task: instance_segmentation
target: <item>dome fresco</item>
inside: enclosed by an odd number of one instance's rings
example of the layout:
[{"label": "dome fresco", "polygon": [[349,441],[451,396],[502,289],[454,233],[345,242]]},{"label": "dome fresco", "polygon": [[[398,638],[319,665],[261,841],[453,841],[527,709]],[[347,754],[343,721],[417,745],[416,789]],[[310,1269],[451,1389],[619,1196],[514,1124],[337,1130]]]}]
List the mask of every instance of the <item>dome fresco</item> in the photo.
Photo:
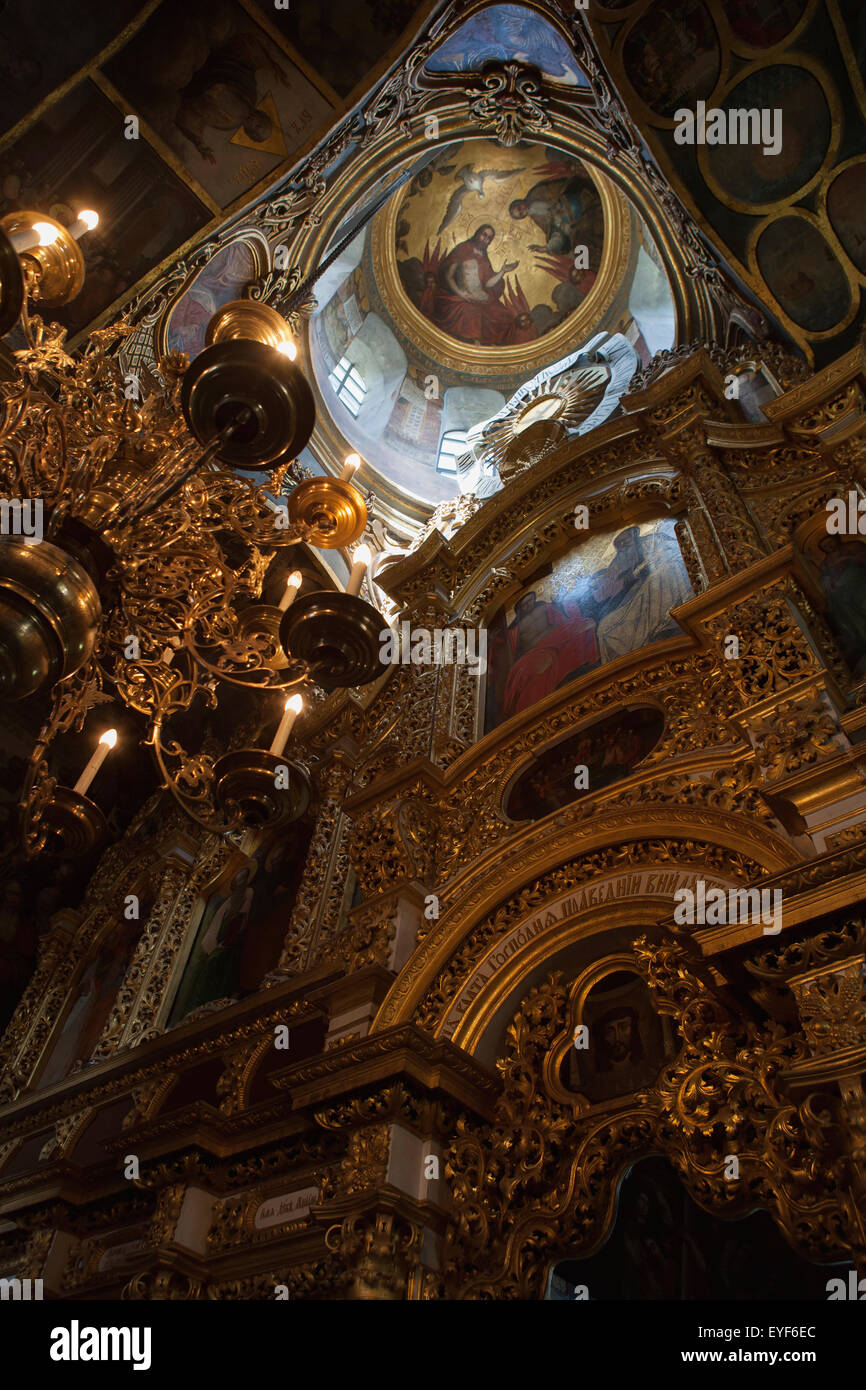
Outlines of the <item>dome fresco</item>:
[{"label": "dome fresco", "polygon": [[674,305],[658,252],[642,220],[621,191],[594,166],[553,146],[525,141],[508,148],[487,139],[443,145],[399,188],[323,278],[310,328],[310,354],[320,405],[317,436],[333,459],[353,449],[361,454],[393,500],[434,505],[458,493],[453,453],[468,430],[497,414],[511,397],[541,369],[566,357],[602,331],[625,334],[642,362],[674,340]]},{"label": "dome fresco", "polygon": [[395,251],[401,283],[408,298],[435,327],[466,344],[501,347],[538,339],[563,322],[588,295],[598,278],[604,244],[605,218],[598,189],[581,161],[539,145],[510,149],[479,139],[447,149],[417,174],[401,199],[395,230]]},{"label": "dome fresco", "polygon": [[474,14],[448,39],[437,50],[427,64],[429,72],[469,71],[481,69],[486,62],[518,59],[537,66],[548,78],[570,86],[587,86],[587,80],[563,36],[549,23],[534,11],[520,5],[499,5]]}]

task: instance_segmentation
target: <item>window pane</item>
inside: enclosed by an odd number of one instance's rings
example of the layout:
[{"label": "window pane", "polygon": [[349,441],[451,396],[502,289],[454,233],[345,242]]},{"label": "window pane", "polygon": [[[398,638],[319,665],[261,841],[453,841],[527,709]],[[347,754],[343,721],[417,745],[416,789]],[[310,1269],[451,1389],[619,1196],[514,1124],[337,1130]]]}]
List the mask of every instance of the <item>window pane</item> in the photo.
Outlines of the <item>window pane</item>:
[{"label": "window pane", "polygon": [[366,391],[366,385],[360,374],[347,358],[342,357],[329,375],[329,380],[338,398],[350,412],[353,416],[357,416]]},{"label": "window pane", "polygon": [[449,430],[442,436],[437,461],[437,471],[456,472],[456,459],[466,451],[467,437],[467,432],[458,430]]}]

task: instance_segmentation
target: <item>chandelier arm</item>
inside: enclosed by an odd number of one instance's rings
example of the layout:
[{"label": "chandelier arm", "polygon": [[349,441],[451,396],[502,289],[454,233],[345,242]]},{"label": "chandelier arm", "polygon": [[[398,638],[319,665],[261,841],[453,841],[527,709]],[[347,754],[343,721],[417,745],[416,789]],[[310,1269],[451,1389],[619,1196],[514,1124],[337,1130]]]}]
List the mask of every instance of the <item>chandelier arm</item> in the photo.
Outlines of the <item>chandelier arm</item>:
[{"label": "chandelier arm", "polygon": [[188,633],[184,645],[199,666],[210,674],[227,683],[246,690],[283,691],[302,684],[309,678],[311,669],[306,661],[295,660],[295,671],[301,668],[298,674],[283,674],[282,670],[275,670],[264,664],[260,666],[245,668],[251,676],[278,677],[278,679],[263,681],[243,679],[241,673],[229,674],[225,668],[214,664],[205,658]]},{"label": "chandelier arm", "polygon": [[43,824],[44,813],[57,785],[57,779],[49,773],[47,753],[57,735],[74,728],[80,731],[90,708],[107,697],[102,694],[102,668],[94,653],[81,669],[57,684],[53,693],[51,710],[42,726],[31,754],[18,805],[20,821],[20,842],[26,857],[31,858],[44,847],[47,831]]},{"label": "chandelier arm", "polygon": [[[208,819],[192,808],[199,803],[195,798],[185,795],[178,785],[176,778],[165,762],[161,737],[161,726],[162,720],[161,715],[153,724],[151,740],[155,759],[165,787],[188,816],[207,831],[221,836],[241,827],[242,822],[239,816],[232,820],[216,821]],[[213,782],[213,761],[204,754],[198,761],[210,774],[209,783]]]},{"label": "chandelier arm", "polygon": [[153,514],[156,509],[175,496],[182,486],[184,486],[197,471],[207,465],[214,457],[222,441],[218,438],[190,463],[173,482],[169,481],[168,485],[151,502],[147,503],[147,496],[144,500],[147,504],[140,507],[134,514],[132,519],[137,521]]},{"label": "chandelier arm", "polygon": [[44,811],[57,783],[49,774],[46,754],[51,740],[44,739],[44,727],[32,752],[18,804],[20,824],[20,843],[26,857],[32,857],[44,847],[47,832],[40,828]]},{"label": "chandelier arm", "polygon": [[31,350],[35,350],[42,346],[42,340],[43,320],[37,315],[31,316],[29,312],[29,303],[30,297],[37,284],[36,274],[25,259],[22,265],[25,289],[19,320],[26,343]]}]

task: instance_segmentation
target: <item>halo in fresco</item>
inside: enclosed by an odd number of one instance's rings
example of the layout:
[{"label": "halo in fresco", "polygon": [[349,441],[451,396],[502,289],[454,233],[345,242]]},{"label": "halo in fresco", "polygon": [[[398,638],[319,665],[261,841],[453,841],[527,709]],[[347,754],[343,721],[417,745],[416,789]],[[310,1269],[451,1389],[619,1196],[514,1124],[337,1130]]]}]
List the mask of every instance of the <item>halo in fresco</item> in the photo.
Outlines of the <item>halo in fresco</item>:
[{"label": "halo in fresco", "polygon": [[533,341],[558,327],[579,307],[596,282],[604,249],[605,221],[600,194],[584,163],[552,148],[528,143],[509,148],[479,139],[444,149],[407,187],[396,219],[395,248],[402,287],[413,304],[435,327],[460,342],[488,347],[505,347]]}]

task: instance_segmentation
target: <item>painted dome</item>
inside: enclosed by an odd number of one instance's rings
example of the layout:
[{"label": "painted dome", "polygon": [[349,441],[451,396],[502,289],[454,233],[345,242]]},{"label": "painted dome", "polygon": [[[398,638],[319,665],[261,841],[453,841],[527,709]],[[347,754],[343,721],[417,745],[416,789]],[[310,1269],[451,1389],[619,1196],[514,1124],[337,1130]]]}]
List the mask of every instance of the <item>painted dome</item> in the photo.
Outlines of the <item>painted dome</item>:
[{"label": "painted dome", "polygon": [[567,356],[602,331],[625,333],[643,361],[673,341],[674,311],[668,282],[648,230],[623,193],[596,166],[554,146],[524,141],[509,148],[482,138],[442,146],[413,167],[407,179],[321,279],[310,329],[310,354],[319,402],[319,422],[312,449],[334,462],[356,450],[368,463],[376,492],[396,508],[434,505],[457,494],[456,463],[468,431],[497,414],[511,397],[542,368]]}]

